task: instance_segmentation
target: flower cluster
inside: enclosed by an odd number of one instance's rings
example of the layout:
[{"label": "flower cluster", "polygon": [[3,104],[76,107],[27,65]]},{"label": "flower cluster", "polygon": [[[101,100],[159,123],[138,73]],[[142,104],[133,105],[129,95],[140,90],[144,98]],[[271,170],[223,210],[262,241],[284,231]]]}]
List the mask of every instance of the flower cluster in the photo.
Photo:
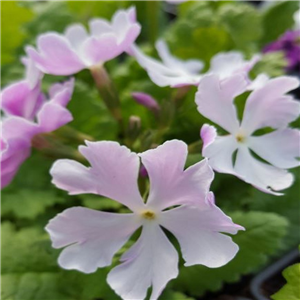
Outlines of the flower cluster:
[{"label": "flower cluster", "polygon": [[[153,144],[141,153],[135,153],[126,147],[112,141],[86,142],[86,146],[79,146],[79,153],[88,161],[89,167],[71,159],[61,159],[55,162],[50,171],[54,185],[72,195],[91,194],[104,196],[122,204],[126,213],[120,214],[97,211],[82,207],[70,207],[51,220],[46,227],[54,248],[64,248],[57,261],[63,269],[73,269],[86,273],[111,265],[113,257],[132,238],[133,245],[121,256],[120,263],[108,273],[107,281],[114,291],[124,299],[142,299],[146,297],[148,288],[152,287],[151,299],[157,299],[169,281],[178,275],[178,254],[169,237],[170,232],[179,242],[185,266],[204,265],[210,268],[221,267],[234,258],[239,248],[227,234],[235,234],[244,228],[236,224],[216,206],[210,187],[213,180],[215,171],[234,175],[263,192],[276,195],[293,184],[293,175],[286,170],[299,165],[299,130],[288,127],[299,115],[300,104],[287,93],[299,86],[299,80],[288,76],[270,78],[264,73],[253,79],[249,73],[260,58],[259,54],[246,61],[242,53],[235,51],[219,53],[212,58],[206,72],[203,61],[193,59],[183,60],[172,55],[163,40],[157,40],[156,47],[161,61],[145,55],[134,42],[142,29],[136,18],[135,7],[115,12],[111,22],[101,19],[94,19],[89,22],[89,34],[81,24],[70,25],[63,34],[49,32],[37,37],[37,48],[26,46],[27,57],[23,59],[26,69],[25,79],[12,84],[4,89],[1,95],[1,103],[4,116],[2,124],[1,151],[1,183],[3,188],[12,181],[20,166],[30,155],[31,147],[39,136],[49,133],[70,122],[74,118],[66,106],[71,99],[74,87],[74,78],[52,85],[46,98],[41,88],[44,74],[70,76],[84,69],[90,69],[104,100],[121,127],[123,121],[114,92],[108,87],[110,80],[102,68],[104,63],[125,52],[133,56],[155,84],[180,89],[187,86],[198,86],[195,101],[200,114],[223,129],[227,134],[219,135],[215,127],[204,123],[200,133],[203,143],[202,154],[204,159],[185,169],[188,147],[183,141],[175,140],[167,141],[159,146]],[[163,109],[154,98],[145,93],[135,92],[133,98],[153,112],[157,118]],[[147,174],[150,182],[149,190],[144,200],[139,190],[138,179],[140,173]],[[234,100],[248,94],[242,117],[239,119]],[[132,236],[140,227],[142,232],[136,242]]]},{"label": "flower cluster", "polygon": [[30,59],[25,59],[26,69],[26,78],[9,86],[3,90],[1,97],[1,104],[4,116],[2,123],[1,152],[1,184],[2,188],[6,186],[11,182],[18,170],[21,164],[27,159],[30,154],[32,141],[35,136],[53,131],[66,124],[72,120],[72,114],[65,108],[70,100],[73,92],[74,84],[74,78],[62,83],[58,83],[51,86],[49,90],[49,99],[41,92],[41,83],[42,73],[35,67]]}]

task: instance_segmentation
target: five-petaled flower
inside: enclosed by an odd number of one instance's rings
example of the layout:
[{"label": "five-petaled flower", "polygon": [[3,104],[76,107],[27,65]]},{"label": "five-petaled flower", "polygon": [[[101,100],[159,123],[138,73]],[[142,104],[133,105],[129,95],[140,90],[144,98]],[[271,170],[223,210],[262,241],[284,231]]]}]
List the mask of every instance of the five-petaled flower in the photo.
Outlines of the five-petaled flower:
[{"label": "five-petaled flower", "polygon": [[[162,87],[166,86],[175,87],[179,87],[193,85],[198,85],[205,74],[218,74],[220,78],[225,79],[236,73],[242,73],[249,81],[249,87],[252,82],[248,77],[248,73],[261,57],[259,55],[255,55],[250,61],[246,61],[242,53],[235,51],[219,53],[212,58],[210,64],[210,69],[204,74],[200,74],[200,73],[204,66],[202,61],[194,59],[190,59],[185,61],[177,58],[172,55],[169,50],[166,43],[162,40],[159,40],[156,44],[156,48],[162,61],[159,61],[144,54],[136,45],[132,45],[131,52],[134,55],[138,62],[147,72],[152,81],[157,85]],[[264,82],[266,78],[258,78],[259,82]]]},{"label": "five-petaled flower", "polygon": [[[264,86],[253,91],[247,99],[241,122],[238,118],[233,99],[247,90],[247,83],[242,75],[235,75],[222,82],[217,75],[209,75],[201,81],[196,97],[196,102],[200,113],[226,130],[230,134],[225,136],[217,136],[216,129],[206,124],[201,128],[201,136],[204,144],[202,154],[209,159],[209,163],[216,171],[235,175],[264,192],[276,195],[282,195],[278,191],[288,188],[293,183],[293,175],[285,170],[299,165],[299,130],[286,127],[299,116],[300,108],[300,103],[294,100],[292,96],[285,94],[298,87],[300,82],[295,78],[284,76],[269,80]],[[271,133],[260,134],[257,131],[266,127],[274,129]],[[252,151],[261,158],[256,158],[251,152]],[[234,161],[235,152],[236,156]]]},{"label": "five-petaled flower", "polygon": [[[78,150],[90,161],[91,167],[86,167],[79,163],[71,160],[57,160],[50,171],[53,177],[53,183],[58,187],[67,191],[72,195],[86,193],[99,194],[117,201],[128,207],[133,212],[121,214],[102,212],[80,207],[69,208],[50,221],[46,228],[51,237],[54,248],[66,247],[60,255],[58,261],[60,266],[66,269],[74,269],[87,273],[95,272],[97,268],[109,266],[115,253],[123,246],[138,228],[143,227],[140,236],[134,244],[121,258],[121,263],[110,271],[107,280],[110,286],[124,299],[145,299],[148,287],[152,286],[151,299],[157,299],[168,282],[178,276],[178,254],[164,232],[163,228],[171,232],[178,240],[187,266],[201,264],[213,268],[222,266],[230,261],[238,251],[238,247],[230,237],[220,232],[236,234],[238,230],[244,230],[241,226],[237,225],[215,205],[213,194],[208,191],[214,175],[206,160],[201,161],[185,170],[184,167],[187,155],[187,146],[183,141],[171,140],[158,147],[139,154],[134,153],[115,142],[104,141],[98,142],[87,142],[87,146],[81,146]],[[141,197],[137,182],[140,164],[139,157],[146,168],[150,179],[150,192],[146,203]]]},{"label": "five-petaled flower", "polygon": [[49,90],[49,100],[47,100],[41,89],[41,81],[42,75],[35,67],[31,60],[26,58],[24,61],[26,65],[26,78],[11,85],[5,88],[1,95],[1,107],[4,113],[4,118],[2,122],[1,153],[1,188],[5,187],[12,181],[20,166],[29,156],[31,151],[31,144],[33,137],[39,134],[53,131],[64,125],[72,120],[72,114],[65,108],[71,98],[75,81],[72,79],[61,84],[59,83],[53,85]]},{"label": "five-petaled flower", "polygon": [[111,24],[102,18],[93,19],[89,22],[90,32],[89,36],[83,25],[79,24],[75,24],[68,27],[63,35],[53,32],[45,33],[38,37],[37,43],[38,51],[29,45],[25,50],[35,63],[37,67],[45,73],[56,75],[70,75],[78,72],[86,68],[90,68],[96,65],[102,64],[116,57],[128,49],[132,44],[140,33],[141,27],[136,21],[136,15],[135,8],[133,7],[126,10],[120,10],[113,16]]}]

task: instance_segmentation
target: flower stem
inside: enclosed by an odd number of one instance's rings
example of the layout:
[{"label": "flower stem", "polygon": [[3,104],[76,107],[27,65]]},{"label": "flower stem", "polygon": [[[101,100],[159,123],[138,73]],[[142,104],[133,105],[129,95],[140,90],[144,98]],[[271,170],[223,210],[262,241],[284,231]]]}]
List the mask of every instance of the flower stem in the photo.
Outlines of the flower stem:
[{"label": "flower stem", "polygon": [[123,121],[119,99],[118,94],[105,68],[103,65],[96,65],[90,68],[90,69],[92,76],[94,80],[99,93],[105,104],[107,108],[108,108],[112,115],[118,123],[120,128],[120,131],[124,131],[123,125]]},{"label": "flower stem", "polygon": [[146,7],[147,18],[148,36],[151,43],[154,44],[157,38],[159,29],[159,17],[160,9],[159,11],[160,5],[160,1],[155,0],[153,1],[146,1],[147,9]]}]

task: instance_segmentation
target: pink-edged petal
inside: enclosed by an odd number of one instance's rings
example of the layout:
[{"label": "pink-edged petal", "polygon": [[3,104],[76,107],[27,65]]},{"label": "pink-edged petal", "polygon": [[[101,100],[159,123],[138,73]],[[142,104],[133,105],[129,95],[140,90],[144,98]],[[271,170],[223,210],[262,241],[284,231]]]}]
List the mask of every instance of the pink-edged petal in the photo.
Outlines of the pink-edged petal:
[{"label": "pink-edged petal", "polygon": [[263,87],[270,79],[270,78],[267,74],[263,73],[261,74],[260,74],[249,84],[247,89],[251,91],[251,90],[255,90]]},{"label": "pink-edged petal", "polygon": [[75,24],[68,26],[65,31],[65,36],[75,50],[79,51],[81,46],[88,37],[87,31],[86,31],[85,27],[80,24]]},{"label": "pink-edged petal", "polygon": [[137,299],[141,300],[145,299],[149,287],[152,286],[152,293],[150,297],[151,300],[156,300],[170,280],[177,277],[178,273],[178,255],[173,245],[171,244],[162,230],[156,223],[150,223],[143,226],[142,234],[138,240],[121,258],[122,264],[114,268],[108,275],[107,280],[112,289],[124,299]]},{"label": "pink-edged petal", "polygon": [[236,96],[246,91],[247,83],[244,76],[240,75],[234,75],[227,79],[222,81],[220,79],[217,75],[207,75],[202,78],[199,85],[195,100],[198,107],[198,111],[207,118],[218,124],[230,133],[236,133],[239,127],[239,123],[235,107],[233,101]]},{"label": "pink-edged petal", "polygon": [[86,142],[87,146],[80,146],[79,150],[87,159],[91,165],[91,173],[97,182],[98,189],[98,193],[104,196],[115,200],[127,206],[134,211],[139,210],[144,207],[144,204],[140,194],[137,181],[140,163],[138,155],[132,152],[124,146],[120,146],[117,142],[103,141],[99,142]]},{"label": "pink-edged petal", "polygon": [[212,268],[220,267],[232,260],[238,251],[239,247],[232,240],[229,236],[219,233],[221,232],[233,234],[236,234],[238,230],[244,230],[241,226],[234,224],[231,219],[223,213],[220,209],[210,202],[206,208],[200,208],[197,206],[182,206],[178,208],[172,209],[162,213],[160,219],[160,224],[174,234],[174,235],[179,241],[184,260],[186,261],[185,266],[189,266],[199,264]]},{"label": "pink-edged petal", "polygon": [[177,140],[171,140],[173,141],[168,141],[155,149],[149,150],[143,153],[139,154],[150,178],[150,190],[147,204],[158,209],[163,209],[173,205],[176,205],[188,203],[201,203],[205,198],[209,190],[210,185],[213,179],[214,175],[206,160],[204,160],[184,170],[184,167],[187,155],[187,146],[184,142]]},{"label": "pink-edged petal", "polygon": [[98,18],[97,19],[93,19],[89,21],[89,25],[90,31],[92,36],[99,37],[104,34],[111,33],[113,32],[113,30],[109,22],[105,20]]},{"label": "pink-edged petal", "polygon": [[13,84],[4,89],[1,95],[1,105],[3,110],[6,114],[11,115],[23,117],[27,119],[33,119],[36,113],[41,106],[44,100],[44,97],[40,89],[40,84],[37,84],[32,90],[27,80],[23,80]]},{"label": "pink-edged petal", "polygon": [[39,112],[37,116],[38,122],[41,132],[49,132],[53,131],[66,124],[73,120],[73,118],[70,112],[65,108],[61,106],[54,103],[48,102],[42,108]]},{"label": "pink-edged petal", "polygon": [[1,138],[1,142],[5,142],[5,149],[1,153],[1,189],[9,185],[17,173],[21,165],[30,155],[31,150],[31,146],[30,141],[25,139],[19,138],[14,138],[4,141]]},{"label": "pink-edged petal", "polygon": [[43,76],[43,74],[36,66],[33,60],[27,57],[22,57],[21,59],[22,63],[26,66],[26,79],[28,83],[30,88],[32,89],[39,83]]},{"label": "pink-edged petal", "polygon": [[114,14],[113,18],[112,19],[112,27],[118,38],[119,44],[122,44],[122,46],[125,46],[125,49],[129,47],[135,40],[139,34],[141,30],[141,26],[137,23],[136,24],[135,9],[136,8],[132,7],[127,10],[121,10]]},{"label": "pink-edged petal", "polygon": [[108,33],[110,34],[105,34],[100,37],[91,37],[84,42],[82,49],[83,56],[88,63],[88,66],[91,67],[94,65],[105,62],[114,58],[123,52],[120,48],[118,44],[116,35],[113,33]]},{"label": "pink-edged petal", "polygon": [[241,73],[247,74],[257,62],[260,58],[259,54],[255,56],[249,61],[244,60],[244,56],[241,52],[233,51],[231,52],[219,53],[212,58],[211,63],[210,70],[206,73],[210,74],[214,74],[219,75],[220,78],[223,79],[227,78],[236,73],[243,72]]},{"label": "pink-edged petal", "polygon": [[253,136],[249,137],[249,147],[257,154],[262,158],[267,161],[271,164],[279,168],[291,168],[299,166],[299,160],[297,159],[300,155],[300,131],[297,129],[287,128],[285,129],[280,129],[271,133],[260,136]]},{"label": "pink-edged petal", "polygon": [[133,214],[117,214],[102,212],[81,207],[74,207],[66,210],[57,216],[49,222],[45,229],[50,234],[53,248],[59,248],[66,247],[60,255],[58,261],[60,266],[65,269],[75,269],[85,273],[93,273],[99,268],[107,266],[111,264],[114,254],[126,243],[129,238],[141,225]]},{"label": "pink-edged petal", "polygon": [[177,58],[172,55],[171,54],[165,41],[161,40],[158,40],[155,46],[157,50],[159,55],[163,62],[167,67],[185,71],[189,74],[197,74],[202,70],[204,66],[203,62],[194,59],[188,60],[185,61]]},{"label": "pink-edged petal", "polygon": [[18,139],[20,138],[24,140],[31,140],[32,137],[37,134],[41,132],[38,125],[23,118],[19,117],[12,116],[7,118],[3,121],[2,128],[2,135],[4,139],[8,141],[8,140],[16,138]]},{"label": "pink-edged petal", "polygon": [[66,159],[62,159],[55,162],[51,168],[50,173],[52,176],[52,183],[56,185],[59,188],[68,191],[70,195],[89,193],[97,194],[98,192],[97,184],[97,180],[90,171],[90,169],[75,161]]},{"label": "pink-edged petal", "polygon": [[293,175],[285,170],[275,167],[259,161],[251,155],[250,150],[246,147],[240,147],[238,150],[236,159],[235,168],[236,173],[240,175],[246,182],[251,184],[260,190],[264,192],[276,195],[282,195],[282,193],[276,192],[285,189],[291,186],[294,180]]},{"label": "pink-edged petal", "polygon": [[280,128],[285,127],[299,116],[300,110],[300,102],[293,100],[292,96],[287,96],[286,93],[298,87],[299,85],[299,80],[293,77],[281,76],[270,80],[262,87],[253,91],[248,98],[245,106],[243,119],[241,127],[245,129],[250,134],[256,130],[265,127]]},{"label": "pink-edged petal", "polygon": [[72,47],[70,43],[65,37],[55,33],[47,33],[40,36],[37,41],[38,51],[31,47],[27,47],[26,50],[27,53],[37,66],[40,69],[45,73],[56,75],[70,75],[76,73],[81,70],[85,68],[85,65],[79,57]]},{"label": "pink-edged petal", "polygon": [[62,83],[57,83],[52,85],[49,90],[50,101],[53,103],[66,107],[69,102],[71,99],[74,88],[75,81],[74,78],[69,79],[69,80]]},{"label": "pink-edged petal", "polygon": [[233,161],[233,154],[238,147],[236,140],[232,135],[222,136],[217,136],[216,129],[215,127],[206,124],[205,123],[201,129],[200,135],[203,141],[202,155],[207,158],[210,166],[215,170],[219,172],[224,173],[234,174]]},{"label": "pink-edged petal", "polygon": [[166,74],[166,75],[156,71],[157,70],[150,70],[149,69],[148,74],[151,80],[157,85],[161,87],[170,86],[170,87],[175,88],[194,85],[195,86],[199,84],[201,77],[199,76],[192,76],[184,74],[181,74],[176,71],[172,71],[172,73],[170,73]]}]

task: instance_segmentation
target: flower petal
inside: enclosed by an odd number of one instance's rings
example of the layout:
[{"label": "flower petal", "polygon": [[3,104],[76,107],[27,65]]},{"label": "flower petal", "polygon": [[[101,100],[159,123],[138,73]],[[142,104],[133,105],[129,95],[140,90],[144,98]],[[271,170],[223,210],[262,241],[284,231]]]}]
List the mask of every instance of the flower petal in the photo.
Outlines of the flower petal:
[{"label": "flower petal", "polygon": [[87,147],[83,146],[78,147],[80,151],[87,159],[91,165],[91,173],[97,182],[98,193],[104,196],[115,200],[127,206],[133,210],[138,210],[144,207],[144,204],[140,194],[137,182],[140,164],[138,155],[132,152],[124,146],[120,146],[117,142],[102,141],[100,142],[86,142]]},{"label": "flower petal", "polygon": [[190,167],[184,171],[184,167],[187,155],[187,146],[184,142],[177,140],[171,140],[173,141],[168,141],[155,149],[149,150],[143,153],[139,154],[150,178],[150,190],[147,205],[154,207],[157,209],[163,209],[173,205],[176,205],[190,203],[197,203],[201,204],[201,200],[204,201],[209,190],[210,185],[213,179],[214,175],[206,160],[204,160]]},{"label": "flower petal", "polygon": [[93,175],[90,171],[90,169],[75,161],[66,159],[62,159],[56,161],[51,168],[50,173],[53,177],[52,182],[54,184],[59,188],[68,191],[70,195],[89,193],[97,194],[98,192],[97,186],[97,182]]},{"label": "flower petal", "polygon": [[229,236],[221,234],[221,232],[236,234],[238,230],[244,229],[242,227],[233,223],[231,219],[227,216],[217,207],[210,201],[205,208],[196,206],[183,206],[163,212],[160,218],[160,224],[174,234],[180,244],[183,256],[186,262],[184,266],[189,266],[197,264],[201,264],[211,268],[215,268],[220,267],[228,263],[236,254],[239,248],[232,240]]},{"label": "flower petal", "polygon": [[193,59],[185,61],[177,58],[171,54],[165,41],[161,39],[157,41],[155,46],[157,50],[159,55],[166,67],[177,69],[180,70],[184,70],[188,73],[195,74],[197,74],[203,69],[204,65],[201,61]]},{"label": "flower petal", "polygon": [[9,86],[4,89],[1,95],[1,103],[3,111],[7,114],[17,116],[23,117],[30,120],[34,117],[36,113],[41,106],[44,100],[44,97],[40,89],[40,84],[37,84],[32,90],[29,83],[25,80],[13,84]]},{"label": "flower petal", "polygon": [[260,56],[255,56],[249,61],[244,60],[244,56],[241,52],[231,51],[232,52],[219,53],[211,59],[210,68],[207,74],[213,74],[218,75],[222,79],[228,78],[235,73],[242,72],[247,74],[254,65],[258,60]]},{"label": "flower petal", "polygon": [[65,269],[75,269],[85,273],[90,273],[94,272],[99,268],[107,266],[111,264],[114,255],[127,241],[132,234],[141,225],[133,214],[117,214],[102,212],[81,207],[74,207],[66,210],[57,216],[49,222],[45,229],[50,235],[53,248],[59,248],[67,246],[60,255],[58,261],[61,267]]},{"label": "flower petal", "polygon": [[65,108],[61,106],[54,103],[48,102],[42,108],[39,112],[37,116],[38,122],[42,133],[43,132],[49,132],[53,131],[66,124],[72,121],[74,119],[73,118],[70,112]]},{"label": "flower petal", "polygon": [[236,159],[235,168],[236,173],[240,175],[247,182],[251,184],[260,190],[264,192],[276,195],[281,195],[283,194],[276,192],[285,189],[292,185],[293,181],[293,175],[285,170],[280,169],[275,167],[259,161],[253,157],[247,147],[240,147],[238,150]]},{"label": "flower petal", "polygon": [[87,31],[86,31],[85,27],[80,24],[74,24],[69,26],[68,26],[65,31],[65,36],[72,46],[72,47],[78,51],[80,50],[80,48],[84,42],[88,37]]},{"label": "flower petal", "polygon": [[37,115],[37,117],[41,132],[49,132],[53,131],[66,124],[73,120],[73,118],[71,114],[65,107],[71,99],[74,87],[74,78],[71,79],[61,84],[56,84],[51,87],[50,90],[51,99],[43,106]]},{"label": "flower petal", "polygon": [[290,96],[284,95],[288,92],[298,87],[299,83],[298,79],[286,76],[282,76],[270,80],[262,87],[253,91],[248,98],[245,106],[243,120],[241,126],[243,128],[250,134],[256,130],[265,127],[280,128],[285,127],[299,116],[300,108],[300,103],[296,101]]},{"label": "flower petal", "polygon": [[201,137],[203,140],[204,145],[203,146],[202,155],[207,158],[210,166],[215,170],[222,173],[234,174],[233,161],[233,154],[238,147],[237,143],[235,139],[232,135],[222,136],[216,136],[216,129],[212,126],[208,126],[206,123],[201,130]]},{"label": "flower petal", "polygon": [[56,75],[70,75],[76,73],[86,67],[79,57],[68,40],[64,37],[58,34],[54,33],[47,33],[39,36],[37,43],[38,47],[38,51],[31,47],[27,47],[26,50],[27,53],[40,69],[45,73]]},{"label": "flower petal", "polygon": [[124,299],[137,299],[141,300],[145,298],[147,293],[147,289],[152,285],[152,293],[150,299],[155,300],[157,299],[168,282],[172,279],[177,277],[178,273],[178,255],[174,247],[169,241],[159,225],[150,223],[144,225],[141,236],[137,242],[123,255],[121,259],[124,262],[110,271],[107,280],[112,289]]},{"label": "flower petal", "polygon": [[195,100],[198,107],[198,111],[207,118],[211,120],[219,125],[229,132],[232,133],[236,133],[239,127],[239,123],[235,107],[233,101],[236,96],[246,91],[247,86],[247,82],[244,76],[240,75],[235,75],[225,80],[221,81],[217,75],[208,75],[203,77],[199,85]]},{"label": "flower petal", "polygon": [[284,129],[280,129],[271,133],[260,136],[253,136],[249,137],[249,147],[257,154],[262,158],[273,165],[279,168],[291,168],[299,166],[299,160],[296,158],[300,156],[299,140],[300,142],[300,131],[296,129],[288,128]]}]

